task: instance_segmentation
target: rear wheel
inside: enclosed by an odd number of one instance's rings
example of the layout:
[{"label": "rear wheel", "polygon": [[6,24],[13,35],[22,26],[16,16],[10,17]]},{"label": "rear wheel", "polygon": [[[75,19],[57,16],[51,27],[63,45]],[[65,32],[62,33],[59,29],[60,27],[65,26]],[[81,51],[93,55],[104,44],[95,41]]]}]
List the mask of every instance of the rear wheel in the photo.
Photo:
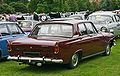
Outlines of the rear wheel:
[{"label": "rear wheel", "polygon": [[106,56],[110,55],[111,49],[111,48],[110,44],[108,44],[104,53],[102,54]]},{"label": "rear wheel", "polygon": [[68,64],[68,68],[73,69],[77,67],[79,62],[79,57],[78,53],[75,53],[72,57],[69,63]]},{"label": "rear wheel", "polygon": [[107,28],[106,27],[102,27],[100,30],[103,32],[108,32]]}]

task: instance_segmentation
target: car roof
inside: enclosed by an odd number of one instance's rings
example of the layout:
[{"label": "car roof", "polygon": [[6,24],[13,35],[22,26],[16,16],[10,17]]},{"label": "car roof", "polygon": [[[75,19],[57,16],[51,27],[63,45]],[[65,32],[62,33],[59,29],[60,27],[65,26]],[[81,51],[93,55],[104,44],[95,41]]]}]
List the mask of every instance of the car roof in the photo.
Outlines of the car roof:
[{"label": "car roof", "polygon": [[17,22],[12,22],[0,21],[0,24],[17,24]]},{"label": "car roof", "polygon": [[38,22],[40,21],[30,20],[17,20],[17,22],[21,21],[28,22]]},{"label": "car roof", "polygon": [[66,21],[51,21],[40,23],[38,24],[43,24],[56,23],[66,24],[70,24],[74,25],[80,23],[86,22],[90,22],[92,21],[84,20],[70,20]]},{"label": "car roof", "polygon": [[111,11],[97,11],[99,12],[95,12],[89,15],[89,16],[96,15],[107,15],[112,16],[117,14],[115,13],[114,13]]},{"label": "car roof", "polygon": [[70,18],[64,17],[66,18],[55,18],[50,20],[53,21],[65,21],[70,20],[74,20],[74,18]]}]

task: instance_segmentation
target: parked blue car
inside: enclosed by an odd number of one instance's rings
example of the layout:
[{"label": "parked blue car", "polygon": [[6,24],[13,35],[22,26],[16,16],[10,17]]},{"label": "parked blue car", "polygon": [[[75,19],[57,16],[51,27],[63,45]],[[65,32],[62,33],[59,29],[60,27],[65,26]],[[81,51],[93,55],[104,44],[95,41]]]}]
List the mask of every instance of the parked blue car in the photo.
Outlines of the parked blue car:
[{"label": "parked blue car", "polygon": [[23,31],[18,25],[16,22],[0,22],[0,59],[5,57],[9,56],[9,53],[7,49],[8,48],[7,45],[7,40],[10,40],[11,39],[20,37],[27,36]]}]

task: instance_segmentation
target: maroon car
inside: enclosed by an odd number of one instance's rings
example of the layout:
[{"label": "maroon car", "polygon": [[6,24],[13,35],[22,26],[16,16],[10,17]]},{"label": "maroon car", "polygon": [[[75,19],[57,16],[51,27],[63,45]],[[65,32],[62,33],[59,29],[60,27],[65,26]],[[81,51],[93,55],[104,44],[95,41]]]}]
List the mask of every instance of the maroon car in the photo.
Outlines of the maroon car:
[{"label": "maroon car", "polygon": [[106,55],[110,55],[112,44],[113,46],[113,38],[114,38],[113,34],[109,33],[102,33],[97,31],[97,30],[92,23],[88,21],[83,21],[78,20],[74,21],[57,21],[41,23],[36,25],[28,37],[20,38],[8,41],[9,44],[8,45],[11,56],[7,59],[18,60],[19,62],[23,62],[23,64],[31,64],[35,65],[40,66],[43,64],[50,63],[54,63],[67,64],[69,68],[73,68],[77,67],[78,64],[80,59],[82,59],[90,57],[94,55],[101,54]]}]

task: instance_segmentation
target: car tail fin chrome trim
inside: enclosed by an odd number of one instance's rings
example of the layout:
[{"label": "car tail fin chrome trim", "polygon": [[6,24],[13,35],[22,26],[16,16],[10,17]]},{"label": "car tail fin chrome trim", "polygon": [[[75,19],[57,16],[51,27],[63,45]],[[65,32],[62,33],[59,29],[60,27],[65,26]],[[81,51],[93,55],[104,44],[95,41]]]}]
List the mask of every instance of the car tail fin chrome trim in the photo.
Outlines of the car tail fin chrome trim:
[{"label": "car tail fin chrome trim", "polygon": [[7,48],[10,53],[11,50],[11,46],[9,41],[7,39]]}]

